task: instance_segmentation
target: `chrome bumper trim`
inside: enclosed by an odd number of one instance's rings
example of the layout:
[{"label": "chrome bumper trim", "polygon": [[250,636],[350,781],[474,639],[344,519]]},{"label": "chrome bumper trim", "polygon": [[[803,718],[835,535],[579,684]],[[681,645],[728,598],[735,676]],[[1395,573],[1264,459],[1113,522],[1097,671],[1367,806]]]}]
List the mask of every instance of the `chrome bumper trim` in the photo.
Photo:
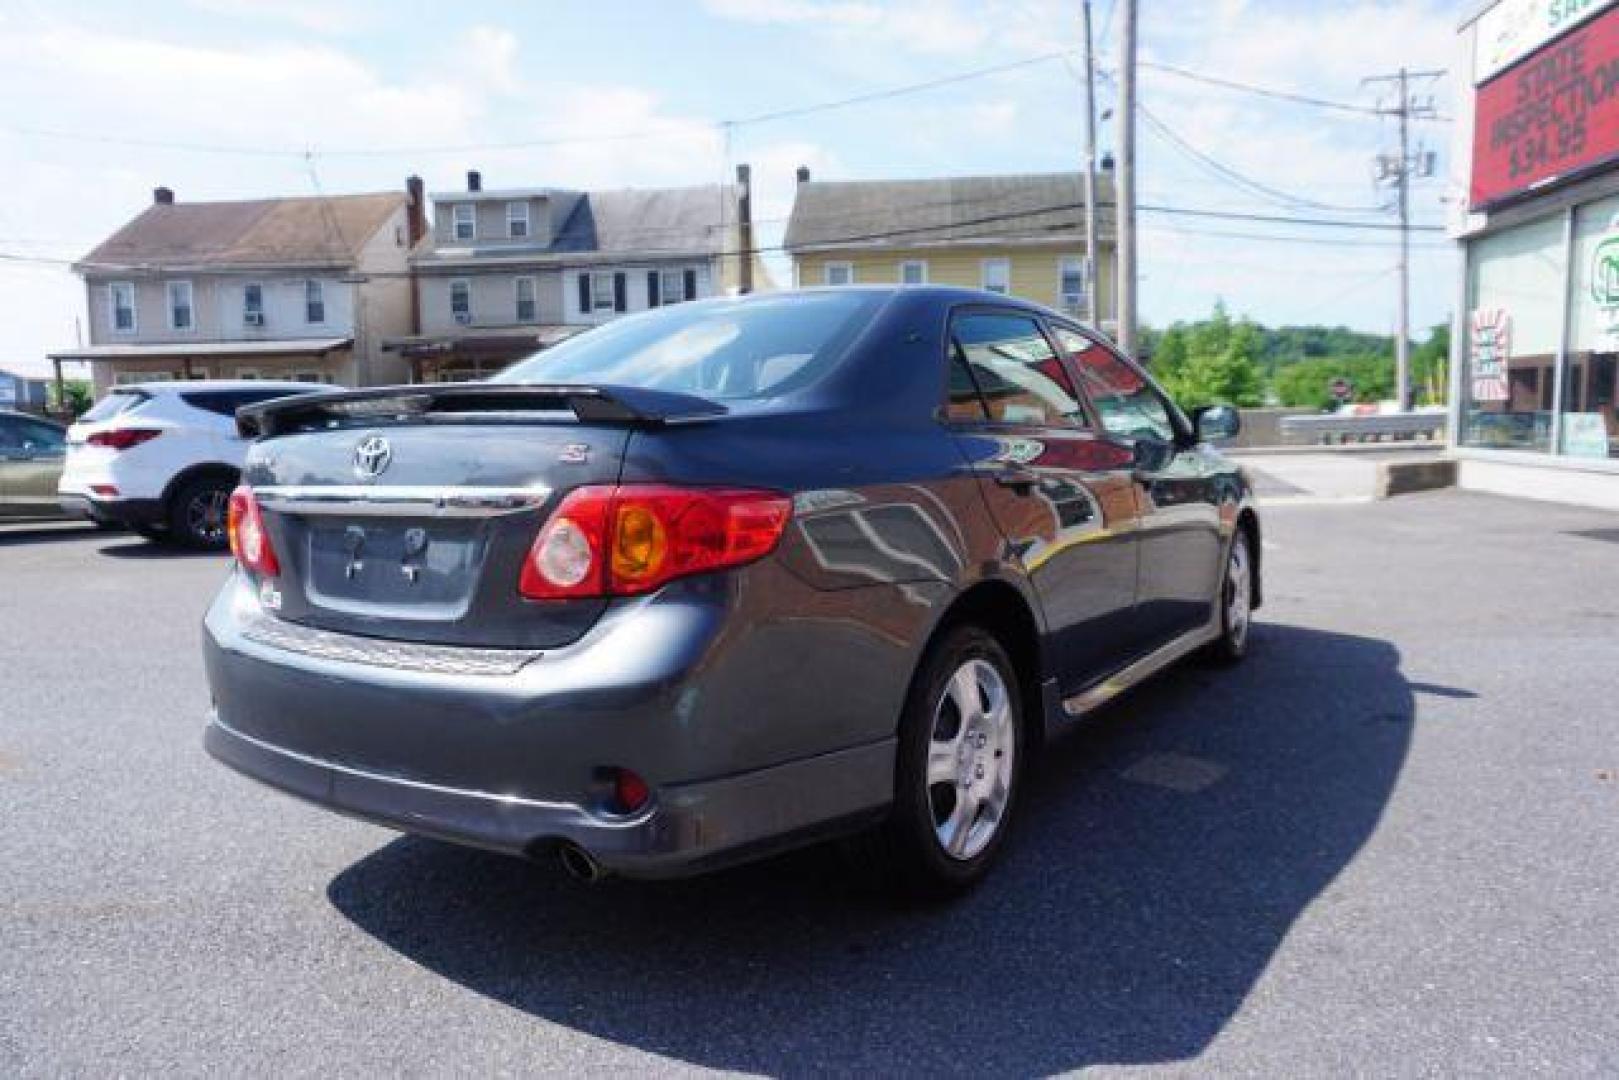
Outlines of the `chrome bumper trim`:
[{"label": "chrome bumper trim", "polygon": [[543,654],[537,651],[492,649],[389,640],[342,634],[259,615],[245,620],[241,632],[244,639],[269,647],[322,659],[438,674],[486,676],[510,676]]}]

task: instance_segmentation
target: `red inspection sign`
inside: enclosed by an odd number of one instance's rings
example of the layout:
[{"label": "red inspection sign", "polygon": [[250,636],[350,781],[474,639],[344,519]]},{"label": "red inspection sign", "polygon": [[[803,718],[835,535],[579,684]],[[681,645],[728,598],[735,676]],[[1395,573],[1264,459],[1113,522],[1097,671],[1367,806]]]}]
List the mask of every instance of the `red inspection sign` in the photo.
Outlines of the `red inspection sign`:
[{"label": "red inspection sign", "polygon": [[1482,209],[1533,187],[1570,176],[1619,156],[1619,8],[1614,9],[1512,66],[1477,89],[1470,200],[1472,210]]}]

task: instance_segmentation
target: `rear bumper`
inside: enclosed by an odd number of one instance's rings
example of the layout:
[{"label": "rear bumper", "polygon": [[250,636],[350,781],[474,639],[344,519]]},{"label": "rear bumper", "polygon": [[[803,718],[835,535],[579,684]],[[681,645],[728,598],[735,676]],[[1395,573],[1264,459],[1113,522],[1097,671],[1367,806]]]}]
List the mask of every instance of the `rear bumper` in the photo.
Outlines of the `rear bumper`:
[{"label": "rear bumper", "polygon": [[[610,872],[635,877],[679,876],[754,857],[876,818],[892,799],[894,752],[891,718],[882,737],[860,740],[826,733],[827,707],[818,708],[818,729],[790,719],[801,692],[770,685],[737,636],[724,633],[726,599],[714,590],[667,593],[611,612],[572,646],[505,664],[502,655],[470,650],[407,649],[391,643],[270,623],[303,640],[280,640],[264,631],[264,615],[243,575],[235,573],[207,616],[203,648],[215,704],[204,741],[211,754],[240,773],[338,812],[409,832],[520,855],[538,855],[562,842],[578,845]],[[648,808],[626,819],[604,809],[603,769],[632,768],[654,789]]]},{"label": "rear bumper", "polygon": [[155,526],[166,523],[167,517],[166,508],[160,500],[132,499],[103,499],[80,493],[60,493],[57,499],[61,508],[67,515],[109,524]]},{"label": "rear bumper", "polygon": [[279,748],[229,729],[214,715],[207,726],[204,745],[215,758],[239,772],[282,791],[347,815],[410,833],[533,858],[569,842],[588,852],[608,873],[641,878],[684,876],[758,856],[822,835],[830,835],[875,817],[881,807],[864,807],[851,778],[866,776],[870,784],[886,782],[893,772],[891,743],[846,750],[719,780],[661,788],[651,809],[631,818],[613,819],[568,802],[547,802],[378,775]]}]

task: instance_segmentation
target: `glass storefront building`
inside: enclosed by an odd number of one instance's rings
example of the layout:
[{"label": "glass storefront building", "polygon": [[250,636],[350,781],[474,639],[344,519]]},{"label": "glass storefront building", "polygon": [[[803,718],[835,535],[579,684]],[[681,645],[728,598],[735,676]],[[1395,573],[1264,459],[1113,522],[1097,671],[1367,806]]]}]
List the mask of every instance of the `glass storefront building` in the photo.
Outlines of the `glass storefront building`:
[{"label": "glass storefront building", "polygon": [[1470,461],[1587,473],[1619,499],[1619,1],[1601,0],[1578,4],[1552,0],[1497,0],[1471,15],[1460,30],[1463,60],[1454,163],[1469,192],[1452,219],[1452,232],[1465,249],[1453,338],[1451,439],[1465,475]]}]

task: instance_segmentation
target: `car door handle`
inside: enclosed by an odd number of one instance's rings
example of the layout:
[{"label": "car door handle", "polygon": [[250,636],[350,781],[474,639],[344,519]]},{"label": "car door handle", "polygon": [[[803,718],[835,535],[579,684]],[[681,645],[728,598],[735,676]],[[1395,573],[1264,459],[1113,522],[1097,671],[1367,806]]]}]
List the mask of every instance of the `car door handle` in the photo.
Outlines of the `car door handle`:
[{"label": "car door handle", "polygon": [[1007,468],[996,471],[992,474],[994,481],[1000,486],[1008,488],[1021,495],[1030,495],[1039,482],[1039,477],[1033,472],[1018,468]]}]

